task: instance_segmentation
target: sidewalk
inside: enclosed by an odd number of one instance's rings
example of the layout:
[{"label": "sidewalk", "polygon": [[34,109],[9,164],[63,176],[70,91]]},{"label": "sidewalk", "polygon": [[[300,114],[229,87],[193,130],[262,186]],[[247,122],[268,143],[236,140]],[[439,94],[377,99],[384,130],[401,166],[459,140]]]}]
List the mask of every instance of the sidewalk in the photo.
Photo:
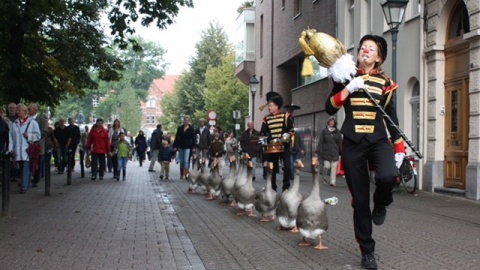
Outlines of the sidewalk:
[{"label": "sidewalk", "polygon": [[[322,198],[337,196],[340,204],[328,206],[329,228],[324,235],[324,243],[331,249],[324,251],[297,247],[301,235],[277,230],[278,222],[260,223],[259,219],[235,216],[235,209],[207,200],[205,196],[187,193],[187,184],[185,180],[179,180],[178,165],[172,164],[170,180],[158,180],[160,166],[156,164],[156,173],[147,172],[148,166],[139,167],[137,162],[129,162],[127,180],[118,182],[107,173],[104,180],[90,181],[90,173],[86,173],[84,179],[80,178],[79,167],[73,174],[72,185],[67,186],[66,175],[52,174],[51,196],[44,197],[43,180],[39,188],[30,189],[27,194],[19,194],[14,182],[11,187],[10,216],[0,218],[0,269],[360,269],[360,258],[358,248],[353,236],[352,213],[349,194],[343,178],[338,178],[337,187],[321,185]],[[374,237],[377,242],[377,261],[380,269],[477,269],[480,262],[480,203],[456,197],[420,192],[415,196],[403,192],[394,195],[395,201],[389,208],[386,222],[382,227],[374,226]],[[302,171],[301,192],[307,197],[311,188],[311,174]],[[265,183],[261,178],[261,172],[257,170],[257,179],[254,183],[255,189],[260,190]]]}]

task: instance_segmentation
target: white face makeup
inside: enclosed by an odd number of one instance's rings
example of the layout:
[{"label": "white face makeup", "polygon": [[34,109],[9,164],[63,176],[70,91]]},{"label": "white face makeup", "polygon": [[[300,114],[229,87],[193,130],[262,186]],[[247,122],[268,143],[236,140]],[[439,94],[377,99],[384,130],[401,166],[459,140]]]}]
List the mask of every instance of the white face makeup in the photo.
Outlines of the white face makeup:
[{"label": "white face makeup", "polygon": [[365,40],[362,44],[358,53],[359,63],[360,63],[360,67],[364,68],[369,69],[373,68],[375,64],[381,62],[381,57],[380,57],[378,52],[378,48],[375,42],[371,40]]}]

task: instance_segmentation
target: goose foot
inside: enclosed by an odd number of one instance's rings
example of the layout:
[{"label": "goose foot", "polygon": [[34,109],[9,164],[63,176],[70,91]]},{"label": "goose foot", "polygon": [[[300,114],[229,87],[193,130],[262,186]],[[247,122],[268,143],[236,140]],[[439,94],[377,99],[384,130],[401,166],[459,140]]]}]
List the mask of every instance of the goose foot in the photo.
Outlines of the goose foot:
[{"label": "goose foot", "polygon": [[271,216],[271,220],[274,221],[276,220],[276,215],[272,215],[274,216]]},{"label": "goose foot", "polygon": [[317,237],[319,238],[319,242],[317,246],[314,247],[315,249],[320,250],[324,250],[328,249],[328,247],[323,245],[322,242],[321,236]]},{"label": "goose foot", "polygon": [[305,240],[305,238],[303,238],[298,244],[299,246],[306,247],[311,246],[311,243]]},{"label": "goose foot", "polygon": [[299,230],[297,226],[294,227],[294,228],[290,230],[290,232],[295,233],[299,233]]},{"label": "goose foot", "polygon": [[322,245],[321,243],[316,246],[314,248],[318,250],[327,250],[328,248],[329,247]]},{"label": "goose foot", "polygon": [[232,201],[229,205],[230,206],[237,206],[236,201]]},{"label": "goose foot", "polygon": [[262,220],[261,218],[260,222],[265,223],[270,222],[270,220],[266,217],[262,217]]},{"label": "goose foot", "polygon": [[253,214],[253,209],[249,211],[248,217],[256,217],[257,216],[254,212]]},{"label": "goose foot", "polygon": [[207,200],[213,200],[216,199],[212,196],[210,194],[207,198]]},{"label": "goose foot", "polygon": [[244,216],[245,214],[246,213],[242,210],[240,210],[237,212],[237,216]]}]

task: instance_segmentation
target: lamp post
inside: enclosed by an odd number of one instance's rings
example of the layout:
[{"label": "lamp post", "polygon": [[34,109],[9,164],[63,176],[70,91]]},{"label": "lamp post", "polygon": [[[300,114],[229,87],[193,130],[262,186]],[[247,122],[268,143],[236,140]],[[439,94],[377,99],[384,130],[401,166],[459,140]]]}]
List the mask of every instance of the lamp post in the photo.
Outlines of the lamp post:
[{"label": "lamp post", "polygon": [[[405,14],[405,10],[409,0],[387,0],[381,4],[386,21],[389,26],[392,37],[392,81],[396,82],[396,70],[397,54],[396,56],[397,40],[398,31],[399,26],[402,22]],[[394,105],[396,105],[396,94],[394,94],[393,101]]]},{"label": "lamp post", "polygon": [[252,97],[252,118],[251,118],[253,122],[255,121],[254,117],[255,105],[255,95],[258,89],[259,82],[256,78],[255,73],[250,80],[249,82],[249,86]]}]

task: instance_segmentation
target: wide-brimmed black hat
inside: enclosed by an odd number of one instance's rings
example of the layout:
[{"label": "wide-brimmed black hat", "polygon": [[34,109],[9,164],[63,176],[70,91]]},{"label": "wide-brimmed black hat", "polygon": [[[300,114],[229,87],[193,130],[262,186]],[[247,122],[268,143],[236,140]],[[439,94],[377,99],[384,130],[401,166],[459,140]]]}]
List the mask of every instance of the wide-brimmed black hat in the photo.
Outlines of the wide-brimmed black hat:
[{"label": "wide-brimmed black hat", "polygon": [[285,104],[284,109],[294,111],[292,110],[297,110],[301,109],[301,107],[297,105],[291,104],[290,105],[286,105]]},{"label": "wide-brimmed black hat", "polygon": [[376,35],[372,35],[368,34],[364,36],[363,36],[359,43],[358,51],[360,50],[361,46],[362,43],[366,40],[371,40],[375,42],[379,48],[379,52],[382,59],[382,63],[385,62],[386,58],[387,58],[388,46],[386,41],[383,37]]},{"label": "wide-brimmed black hat", "polygon": [[271,91],[272,92],[268,92],[266,95],[267,102],[272,102],[278,106],[278,107],[282,107],[283,105],[283,99],[280,95],[279,93]]}]

